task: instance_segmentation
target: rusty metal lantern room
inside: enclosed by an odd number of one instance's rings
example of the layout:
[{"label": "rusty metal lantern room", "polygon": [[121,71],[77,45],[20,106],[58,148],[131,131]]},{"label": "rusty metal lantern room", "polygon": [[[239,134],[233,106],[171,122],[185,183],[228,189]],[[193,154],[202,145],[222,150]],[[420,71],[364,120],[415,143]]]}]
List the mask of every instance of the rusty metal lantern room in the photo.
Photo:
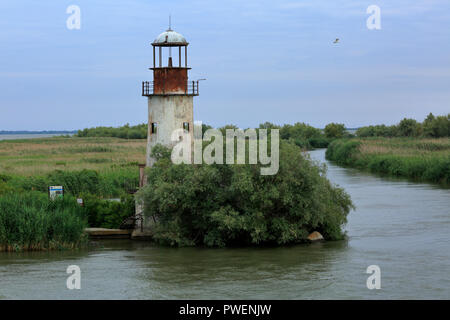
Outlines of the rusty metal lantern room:
[{"label": "rusty metal lantern room", "polygon": [[172,48],[178,47],[179,59],[179,68],[182,68],[182,48],[184,48],[184,68],[188,68],[187,65],[187,47],[189,44],[184,37],[180,33],[176,32],[169,28],[169,29],[159,35],[152,44],[153,48],[153,69],[157,68],[156,65],[156,47],[159,51],[159,60],[158,68],[163,68],[163,48],[167,47],[169,51],[169,54],[167,67],[173,68],[172,57]]},{"label": "rusty metal lantern room", "polygon": [[[143,96],[184,94],[185,95],[198,95],[198,81],[188,81],[188,72],[191,68],[188,67],[188,61],[187,48],[189,44],[186,40],[183,35],[173,30],[169,27],[169,29],[162,33],[151,43],[153,48],[153,67],[149,69],[153,70],[153,82],[143,82],[142,90]],[[178,51],[178,63],[176,66],[173,62],[172,51]],[[166,54],[168,56],[166,65],[163,61]],[[184,48],[184,65],[183,61],[182,48]]]}]

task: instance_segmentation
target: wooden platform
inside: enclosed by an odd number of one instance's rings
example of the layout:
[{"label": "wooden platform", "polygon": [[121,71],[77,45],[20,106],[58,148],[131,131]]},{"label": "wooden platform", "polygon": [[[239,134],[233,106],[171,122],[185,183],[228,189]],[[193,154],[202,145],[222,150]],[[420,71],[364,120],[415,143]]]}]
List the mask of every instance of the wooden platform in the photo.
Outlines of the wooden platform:
[{"label": "wooden platform", "polygon": [[89,238],[94,239],[127,239],[131,238],[131,236],[132,230],[113,229],[99,228],[86,228],[85,231],[89,236]]}]

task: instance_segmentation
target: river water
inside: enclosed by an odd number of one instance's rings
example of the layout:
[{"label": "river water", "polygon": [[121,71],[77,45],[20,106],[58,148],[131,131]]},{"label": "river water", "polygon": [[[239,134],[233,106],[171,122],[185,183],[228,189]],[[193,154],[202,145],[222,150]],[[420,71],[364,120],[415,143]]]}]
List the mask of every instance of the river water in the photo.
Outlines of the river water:
[{"label": "river water", "polygon": [[[350,194],[357,208],[350,213],[346,228],[349,237],[347,241],[319,243],[278,248],[209,249],[201,248],[161,248],[148,243],[125,240],[100,241],[92,248],[75,252],[0,253],[0,299],[358,299],[450,299],[450,190],[431,185],[377,177],[352,169],[342,168],[329,164],[328,176],[331,181],[345,188]],[[66,285],[66,268],[70,265],[78,265],[81,270],[81,290],[67,290]],[[381,270],[381,290],[369,290],[366,285],[367,277],[366,270],[369,265],[378,265]],[[324,149],[310,152],[312,158],[324,162]]]}]

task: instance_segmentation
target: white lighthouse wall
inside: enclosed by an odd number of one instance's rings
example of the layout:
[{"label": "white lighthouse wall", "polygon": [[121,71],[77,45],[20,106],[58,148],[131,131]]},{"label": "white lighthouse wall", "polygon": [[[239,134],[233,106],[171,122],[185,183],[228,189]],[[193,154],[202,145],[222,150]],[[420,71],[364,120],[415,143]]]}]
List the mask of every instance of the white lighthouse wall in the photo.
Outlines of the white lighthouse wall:
[{"label": "white lighthouse wall", "polygon": [[[151,154],[152,147],[158,144],[170,147],[176,144],[170,140],[174,130],[183,128],[183,122],[189,122],[189,130],[191,137],[191,141],[193,141],[193,96],[183,95],[167,95],[165,96],[148,96],[148,113],[149,117],[148,124],[147,155],[147,166],[152,166],[155,160],[150,156]],[[152,129],[152,123],[157,123],[157,130],[156,134],[151,133]]]}]

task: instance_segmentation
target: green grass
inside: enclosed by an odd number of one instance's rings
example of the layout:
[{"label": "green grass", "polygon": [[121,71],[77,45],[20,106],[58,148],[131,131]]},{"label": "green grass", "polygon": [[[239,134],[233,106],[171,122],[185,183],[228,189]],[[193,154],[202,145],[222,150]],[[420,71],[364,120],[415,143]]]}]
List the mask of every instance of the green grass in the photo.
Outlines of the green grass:
[{"label": "green grass", "polygon": [[37,191],[46,192],[49,185],[61,185],[65,186],[65,191],[76,196],[82,193],[89,193],[104,197],[118,197],[127,192],[134,189],[138,186],[139,175],[138,164],[145,163],[146,140],[127,140],[116,138],[106,138],[96,137],[88,138],[66,137],[54,137],[50,138],[25,140],[10,140],[0,141],[0,174],[8,178],[0,181],[0,195],[4,189],[11,189],[19,191]]},{"label": "green grass", "polygon": [[49,201],[46,195],[34,192],[23,194],[7,194],[0,197],[0,251],[42,250],[65,249],[71,249],[80,247],[86,244],[87,240],[84,230],[87,226],[87,219],[82,208],[78,206],[74,198],[67,197],[65,200]]},{"label": "green grass", "polygon": [[337,140],[331,143],[326,153],[326,158],[340,165],[353,167],[366,170],[375,173],[392,176],[409,178],[415,181],[426,181],[446,185],[450,185],[450,138],[429,139],[405,138],[368,138],[366,139],[347,139]]},{"label": "green grass", "polygon": [[[97,227],[118,228],[123,220],[134,213],[134,198],[128,194],[139,186],[139,163],[145,163],[146,140],[126,140],[115,138],[98,138],[56,137],[41,139],[0,141],[0,250],[41,250],[78,247],[83,239],[80,233],[86,226]],[[63,185],[65,192],[65,200],[55,208],[53,203],[48,202],[48,187],[52,185]],[[73,197],[80,197],[84,199],[85,207],[80,209]],[[110,202],[104,198],[122,198],[123,202]]]}]

